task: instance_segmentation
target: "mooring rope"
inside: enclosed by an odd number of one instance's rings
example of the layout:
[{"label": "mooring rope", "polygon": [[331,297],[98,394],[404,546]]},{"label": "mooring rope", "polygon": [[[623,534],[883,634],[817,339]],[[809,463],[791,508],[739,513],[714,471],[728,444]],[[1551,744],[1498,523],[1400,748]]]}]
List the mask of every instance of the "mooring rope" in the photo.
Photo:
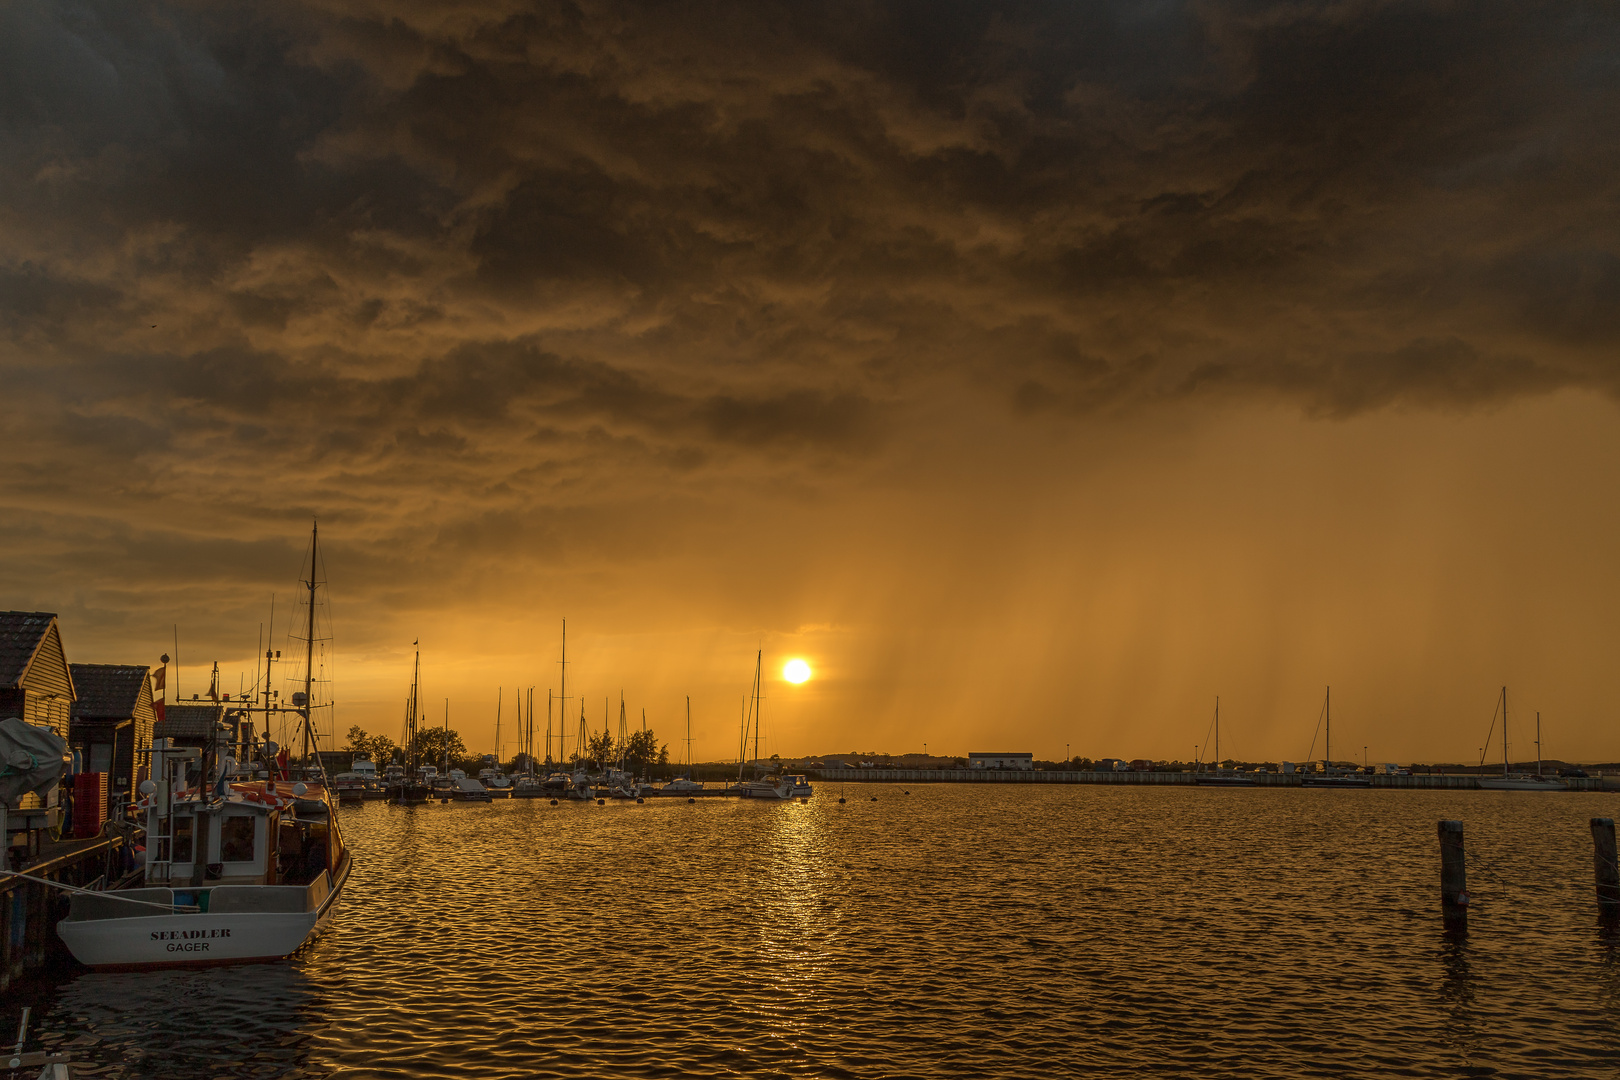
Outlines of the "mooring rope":
[{"label": "mooring rope", "polygon": [[174,913],[197,913],[201,910],[199,906],[157,902],[119,895],[118,892],[88,889],[16,871],[0,871],[0,876],[16,878],[59,889],[66,892],[90,895],[112,899],[131,904],[154,907]]}]

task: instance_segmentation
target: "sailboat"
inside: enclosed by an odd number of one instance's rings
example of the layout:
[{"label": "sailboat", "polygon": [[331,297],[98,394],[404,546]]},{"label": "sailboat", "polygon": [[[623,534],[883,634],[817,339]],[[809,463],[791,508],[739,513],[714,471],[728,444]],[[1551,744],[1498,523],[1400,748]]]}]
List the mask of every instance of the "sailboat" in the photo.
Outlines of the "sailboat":
[{"label": "sailboat", "polygon": [[[1510,772],[1509,743],[1507,732],[1507,687],[1501,689],[1498,706],[1502,718],[1503,772],[1501,777],[1483,777],[1477,782],[1480,788],[1490,790],[1543,791],[1560,791],[1567,790],[1563,784],[1555,778],[1532,774]],[[1487,750],[1491,735],[1487,735]]]},{"label": "sailboat", "polygon": [[[76,959],[90,967],[143,968],[274,960],[292,954],[330,922],[353,863],[323,784],[276,778],[276,745],[253,738],[245,747],[229,725],[215,724],[211,733],[192,740],[162,737],[152,740],[151,777],[140,785],[148,851],[136,885],[74,892],[56,931]],[[234,781],[237,753],[261,759],[270,777],[263,781]],[[292,699],[309,738],[311,673],[306,669],[306,690]],[[232,711],[238,714],[280,711],[266,686],[261,709],[249,706]],[[311,600],[317,583],[315,546],[312,539]],[[319,815],[304,812],[311,801],[320,805]]]},{"label": "sailboat", "polygon": [[[742,781],[733,789],[740,797],[785,800],[796,798],[808,798],[814,791],[805,776],[790,774],[772,775],[758,775],[754,780]],[[752,722],[755,769],[759,771],[760,705],[762,682],[762,649],[756,655],[756,672],[753,685]]]},{"label": "sailboat", "polygon": [[1331,686],[1325,692],[1322,718],[1325,722],[1325,742],[1323,772],[1307,775],[1302,781],[1302,786],[1315,787],[1356,788],[1370,788],[1372,777],[1336,769],[1332,766],[1331,749]]},{"label": "sailboat", "polygon": [[406,707],[404,739],[406,760],[403,766],[390,765],[385,772],[385,785],[388,802],[406,805],[426,803],[431,795],[431,789],[419,766],[419,721],[418,696],[420,665],[420,651],[418,647],[413,662],[413,676]]},{"label": "sailboat", "polygon": [[1194,777],[1196,784],[1227,787],[1238,786],[1256,786],[1256,781],[1243,775],[1239,772],[1222,768],[1220,764],[1219,743],[1219,699],[1217,695],[1213,722],[1215,755],[1214,760],[1214,768],[1212,772],[1197,771]]},{"label": "sailboat", "polygon": [[670,795],[692,795],[704,791],[704,784],[691,780],[691,745],[692,741],[691,732],[690,697],[686,696],[686,745],[687,769],[684,774],[667,782],[659,790],[659,794]]}]

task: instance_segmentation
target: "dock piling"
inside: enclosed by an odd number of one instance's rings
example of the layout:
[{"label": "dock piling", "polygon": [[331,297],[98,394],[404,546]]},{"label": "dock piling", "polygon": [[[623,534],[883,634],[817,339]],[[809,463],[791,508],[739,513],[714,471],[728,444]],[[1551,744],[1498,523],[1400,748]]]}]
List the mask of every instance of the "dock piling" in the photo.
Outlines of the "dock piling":
[{"label": "dock piling", "polygon": [[1590,823],[1594,847],[1594,876],[1600,917],[1606,920],[1620,919],[1620,864],[1617,860],[1616,831],[1614,820],[1610,818],[1591,818]]},{"label": "dock piling", "polygon": [[1437,824],[1441,855],[1441,895],[1443,919],[1447,930],[1466,930],[1468,902],[1466,875],[1466,857],[1463,821],[1443,820]]}]

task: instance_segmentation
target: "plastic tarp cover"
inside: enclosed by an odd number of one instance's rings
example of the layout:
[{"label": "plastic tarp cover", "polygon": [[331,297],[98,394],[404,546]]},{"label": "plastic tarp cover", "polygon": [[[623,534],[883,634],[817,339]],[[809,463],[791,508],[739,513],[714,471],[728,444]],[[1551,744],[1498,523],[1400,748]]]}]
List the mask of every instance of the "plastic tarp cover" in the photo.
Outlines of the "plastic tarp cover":
[{"label": "plastic tarp cover", "polygon": [[14,717],[0,721],[0,803],[14,808],[25,794],[33,792],[43,797],[58,783],[66,771],[70,758],[65,741],[48,729],[32,725]]}]

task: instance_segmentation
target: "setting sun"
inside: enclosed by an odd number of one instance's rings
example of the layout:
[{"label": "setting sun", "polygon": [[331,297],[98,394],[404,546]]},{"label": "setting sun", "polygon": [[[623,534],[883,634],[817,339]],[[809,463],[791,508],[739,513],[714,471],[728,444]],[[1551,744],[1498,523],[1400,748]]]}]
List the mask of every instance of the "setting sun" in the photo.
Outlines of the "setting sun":
[{"label": "setting sun", "polygon": [[783,676],[787,681],[797,684],[805,682],[810,678],[812,673],[809,664],[802,659],[793,659],[786,663],[782,672]]}]

